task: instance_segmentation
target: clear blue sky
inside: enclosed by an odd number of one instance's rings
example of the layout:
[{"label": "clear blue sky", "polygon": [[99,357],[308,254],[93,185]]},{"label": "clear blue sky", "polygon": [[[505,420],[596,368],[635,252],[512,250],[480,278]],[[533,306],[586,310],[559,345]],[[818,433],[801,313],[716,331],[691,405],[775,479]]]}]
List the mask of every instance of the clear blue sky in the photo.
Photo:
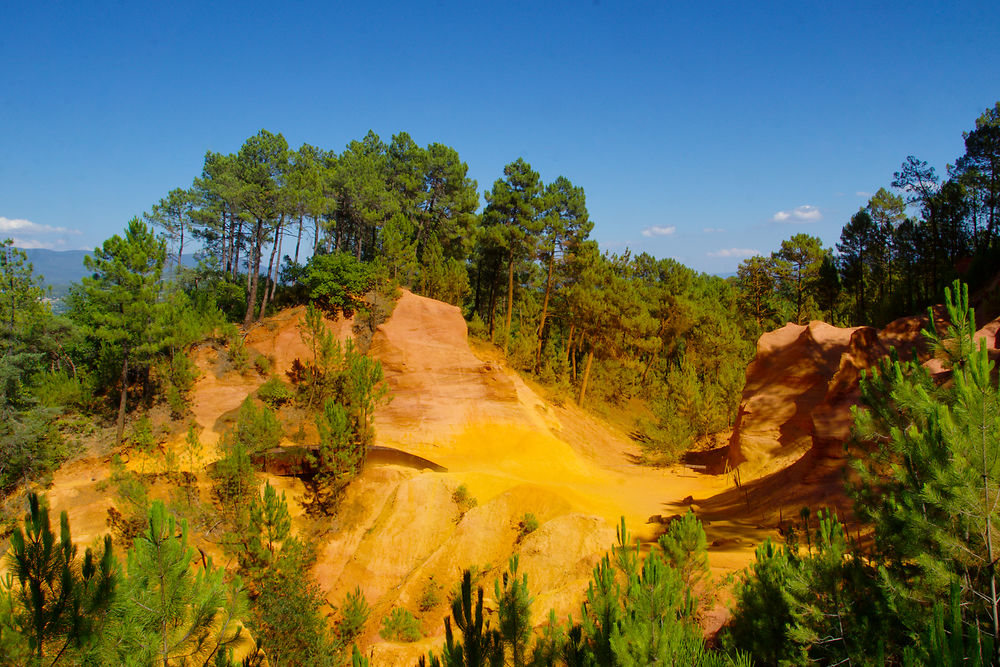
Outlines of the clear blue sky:
[{"label": "clear blue sky", "polygon": [[748,251],[770,252],[793,233],[809,232],[835,244],[842,225],[911,153],[942,170],[963,152],[961,133],[1000,96],[1000,3],[784,3],[576,2],[429,2],[401,3],[6,3],[0,11],[4,36],[0,44],[0,236],[14,236],[22,245],[91,249],[174,187],[190,185],[207,150],[231,152],[260,128],[283,133],[294,148],[304,142],[338,150],[372,128],[386,140],[403,129],[419,143],[442,142],[457,148],[483,192],[517,156],[526,158],[547,182],[562,174],[585,188],[597,239],[605,249],[645,251],[709,272],[730,273]]}]

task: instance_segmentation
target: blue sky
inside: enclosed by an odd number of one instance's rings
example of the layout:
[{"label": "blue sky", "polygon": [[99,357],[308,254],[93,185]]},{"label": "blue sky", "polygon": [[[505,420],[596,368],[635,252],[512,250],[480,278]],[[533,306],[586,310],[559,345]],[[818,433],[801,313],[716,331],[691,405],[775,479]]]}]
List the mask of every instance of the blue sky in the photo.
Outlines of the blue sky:
[{"label": "blue sky", "polygon": [[404,129],[419,143],[441,142],[457,148],[483,192],[519,156],[529,161],[547,183],[561,174],[585,188],[597,238],[605,249],[667,255],[705,272],[730,273],[749,251],[768,253],[793,233],[808,232],[833,246],[844,223],[911,153],[942,170],[963,152],[962,134],[985,108],[1000,99],[1000,3],[835,3],[513,2],[473,3],[428,2],[414,3],[107,3],[20,3],[0,9],[5,34],[0,44],[0,236],[12,236],[24,245],[91,249],[174,187],[190,185],[207,150],[231,152],[260,128],[283,133],[293,147],[305,142],[337,150],[373,129],[385,139]]}]

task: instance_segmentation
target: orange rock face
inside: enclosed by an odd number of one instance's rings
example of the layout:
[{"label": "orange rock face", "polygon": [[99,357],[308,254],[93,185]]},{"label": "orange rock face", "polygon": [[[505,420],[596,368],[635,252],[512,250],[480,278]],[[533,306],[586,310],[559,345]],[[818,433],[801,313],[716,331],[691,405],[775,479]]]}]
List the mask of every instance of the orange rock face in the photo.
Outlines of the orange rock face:
[{"label": "orange rock face", "polygon": [[[934,371],[940,366],[939,360],[932,359],[921,331],[929,325],[928,317],[901,317],[880,330],[871,327],[839,328],[815,320],[804,326],[791,324],[760,336],[754,361],[749,365],[741,405],[729,445],[728,458],[731,466],[741,465],[747,477],[756,477],[785,468],[808,453],[816,466],[826,468],[839,465],[853,424],[852,407],[857,405],[860,395],[859,382],[862,372],[872,369],[894,349],[902,360],[915,357]],[[985,341],[990,349],[996,350],[1000,322],[998,318],[977,331],[976,338]],[[944,322],[943,311],[935,311],[935,322]]]}]

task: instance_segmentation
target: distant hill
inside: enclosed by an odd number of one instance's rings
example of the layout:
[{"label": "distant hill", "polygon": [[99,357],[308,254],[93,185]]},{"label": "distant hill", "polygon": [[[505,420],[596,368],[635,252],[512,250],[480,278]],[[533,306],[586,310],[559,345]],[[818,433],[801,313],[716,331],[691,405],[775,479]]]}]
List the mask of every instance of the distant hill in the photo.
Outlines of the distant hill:
[{"label": "distant hill", "polygon": [[[93,254],[92,251],[81,250],[56,251],[44,249],[22,249],[33,266],[35,275],[42,275],[44,285],[52,288],[52,295],[58,299],[67,295],[70,284],[78,282],[89,273],[83,263],[84,257]],[[194,266],[196,263],[192,255],[185,255],[182,262],[186,266]]]},{"label": "distant hill", "polygon": [[43,276],[45,284],[54,288],[67,286],[75,282],[79,282],[82,277],[89,274],[83,263],[84,257],[92,253],[92,251],[79,250],[57,251],[42,249],[23,249],[28,259],[33,265],[35,273]]}]

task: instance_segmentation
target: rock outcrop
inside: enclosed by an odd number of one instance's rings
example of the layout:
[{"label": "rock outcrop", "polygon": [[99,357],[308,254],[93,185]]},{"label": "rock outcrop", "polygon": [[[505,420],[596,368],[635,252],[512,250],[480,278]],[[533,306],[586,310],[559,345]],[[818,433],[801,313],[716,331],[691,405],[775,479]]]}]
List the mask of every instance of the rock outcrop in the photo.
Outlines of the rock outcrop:
[{"label": "rock outcrop", "polygon": [[[728,447],[728,461],[731,468],[739,465],[743,479],[758,477],[781,470],[807,456],[811,471],[804,471],[805,479],[820,477],[841,464],[853,421],[851,410],[859,401],[861,373],[873,368],[894,349],[901,359],[916,358],[934,371],[940,370],[939,361],[932,359],[922,332],[929,324],[927,316],[899,318],[880,330],[870,327],[840,328],[816,321],[803,325],[790,324],[761,336],[757,345],[757,355],[747,370],[747,378],[738,415]],[[997,350],[999,319],[988,323],[975,334],[992,350]],[[945,320],[943,308],[935,311],[935,322],[940,327]]]}]

